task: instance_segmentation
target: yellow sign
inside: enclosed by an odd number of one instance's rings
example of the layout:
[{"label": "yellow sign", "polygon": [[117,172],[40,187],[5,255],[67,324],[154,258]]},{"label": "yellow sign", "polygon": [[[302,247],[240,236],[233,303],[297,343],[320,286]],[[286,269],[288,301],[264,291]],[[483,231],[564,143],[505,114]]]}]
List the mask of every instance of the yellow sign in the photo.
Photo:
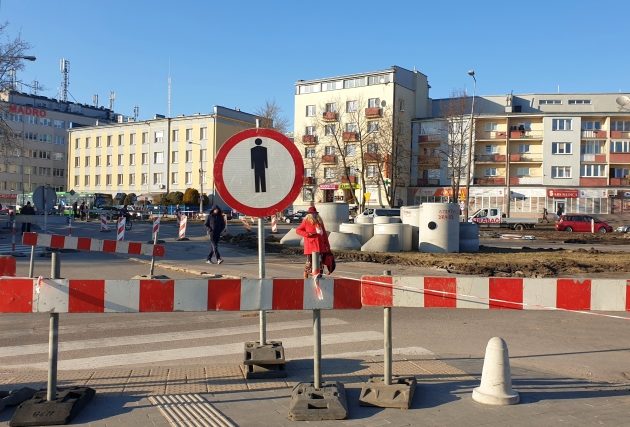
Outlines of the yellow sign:
[{"label": "yellow sign", "polygon": [[371,192],[368,192],[364,193],[364,200],[366,200],[366,201],[370,199],[371,195]]},{"label": "yellow sign", "polygon": [[358,189],[360,188],[359,184],[353,183],[342,183],[340,184],[339,185],[339,189],[347,190],[352,189]]}]

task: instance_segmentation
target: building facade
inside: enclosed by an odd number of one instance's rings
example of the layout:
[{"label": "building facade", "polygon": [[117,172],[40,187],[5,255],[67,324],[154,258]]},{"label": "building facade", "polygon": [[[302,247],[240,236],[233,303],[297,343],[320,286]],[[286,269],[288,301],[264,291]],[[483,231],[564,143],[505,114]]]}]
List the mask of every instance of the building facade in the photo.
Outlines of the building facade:
[{"label": "building facade", "polygon": [[15,204],[18,194],[29,193],[39,186],[48,185],[59,191],[67,190],[68,166],[68,131],[76,126],[93,125],[97,123],[109,123],[114,117],[112,111],[108,109],[58,100],[19,92],[13,90],[0,93],[0,109],[4,123],[8,128],[3,127],[2,138],[2,149],[0,153],[0,204]]},{"label": "building facade", "polygon": [[303,191],[295,202],[296,206],[305,206],[313,202],[332,202],[339,201],[370,206],[398,205],[407,202],[408,188],[411,183],[411,119],[430,116],[431,103],[428,97],[429,88],[427,77],[422,73],[394,66],[384,70],[312,80],[300,80],[295,84],[294,141],[302,152],[305,168]]},{"label": "building facade", "polygon": [[218,148],[230,137],[242,130],[255,127],[257,116],[243,112],[215,105],[213,114],[202,114],[169,118],[158,116],[151,120],[110,124],[72,129],[69,134],[69,159],[68,187],[78,192],[100,192],[115,195],[119,193],[134,194],[150,200],[155,194],[179,191],[183,192],[188,188],[197,188],[201,193],[209,195],[211,202],[214,202],[213,166]]},{"label": "building facade", "polygon": [[[509,214],[515,216],[540,216],[544,210],[604,214],[630,210],[630,97],[626,94],[531,94],[477,97],[474,112],[474,129],[472,141],[473,157],[469,203],[470,212],[487,207],[500,207]],[[451,195],[447,160],[441,154],[448,139],[445,129],[445,107],[456,99],[433,100],[433,118],[413,120],[412,139],[417,155],[411,168],[418,171],[417,186],[409,196],[413,203],[448,199]],[[459,182],[465,188],[465,174]],[[465,195],[460,191],[459,200],[464,201]],[[471,108],[469,102],[467,111],[469,121]]]}]

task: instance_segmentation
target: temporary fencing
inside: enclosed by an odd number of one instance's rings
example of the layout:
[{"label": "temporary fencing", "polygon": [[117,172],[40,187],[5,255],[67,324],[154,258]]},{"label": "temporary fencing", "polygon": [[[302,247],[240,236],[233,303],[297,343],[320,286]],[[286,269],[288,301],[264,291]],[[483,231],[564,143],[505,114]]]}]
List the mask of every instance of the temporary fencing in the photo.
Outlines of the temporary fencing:
[{"label": "temporary fencing", "polygon": [[23,244],[31,246],[45,246],[54,249],[70,249],[88,251],[129,254],[133,255],[164,256],[165,252],[164,246],[137,242],[109,240],[102,240],[85,237],[75,237],[51,234],[43,234],[32,232],[27,232],[23,234]]}]

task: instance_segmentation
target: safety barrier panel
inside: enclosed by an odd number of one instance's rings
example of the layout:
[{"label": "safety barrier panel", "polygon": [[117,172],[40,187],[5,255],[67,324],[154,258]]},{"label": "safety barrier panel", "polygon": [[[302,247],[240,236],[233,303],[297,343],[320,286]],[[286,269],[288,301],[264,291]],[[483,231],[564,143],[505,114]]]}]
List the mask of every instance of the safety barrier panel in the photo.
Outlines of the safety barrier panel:
[{"label": "safety barrier panel", "polygon": [[176,311],[193,312],[222,310],[231,311],[272,310],[355,309],[361,308],[360,281],[349,279],[320,279],[320,285],[324,297],[320,301],[313,292],[312,280],[296,279],[186,279],[168,280],[150,279],[116,280],[17,278],[1,277],[0,282],[0,313],[26,313],[35,312],[58,313],[119,313],[142,312],[172,312]]},{"label": "safety barrier panel", "polygon": [[164,256],[165,250],[164,245],[156,245],[136,242],[109,240],[102,240],[85,237],[77,237],[48,234],[42,234],[31,232],[23,233],[23,244],[33,246],[45,246],[54,249],[68,249],[114,253],[132,254],[135,255]]}]

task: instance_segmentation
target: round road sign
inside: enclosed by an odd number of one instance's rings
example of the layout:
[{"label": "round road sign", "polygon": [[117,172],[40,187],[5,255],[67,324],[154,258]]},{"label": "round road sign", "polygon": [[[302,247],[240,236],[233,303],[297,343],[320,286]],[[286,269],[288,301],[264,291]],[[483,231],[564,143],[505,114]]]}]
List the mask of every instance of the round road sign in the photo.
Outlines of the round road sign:
[{"label": "round road sign", "polygon": [[224,201],[232,208],[247,215],[258,217],[272,215],[289,206],[297,197],[302,188],[304,168],[301,154],[292,141],[276,130],[257,128],[240,132],[228,139],[218,151],[214,167],[214,179],[217,190]]}]

